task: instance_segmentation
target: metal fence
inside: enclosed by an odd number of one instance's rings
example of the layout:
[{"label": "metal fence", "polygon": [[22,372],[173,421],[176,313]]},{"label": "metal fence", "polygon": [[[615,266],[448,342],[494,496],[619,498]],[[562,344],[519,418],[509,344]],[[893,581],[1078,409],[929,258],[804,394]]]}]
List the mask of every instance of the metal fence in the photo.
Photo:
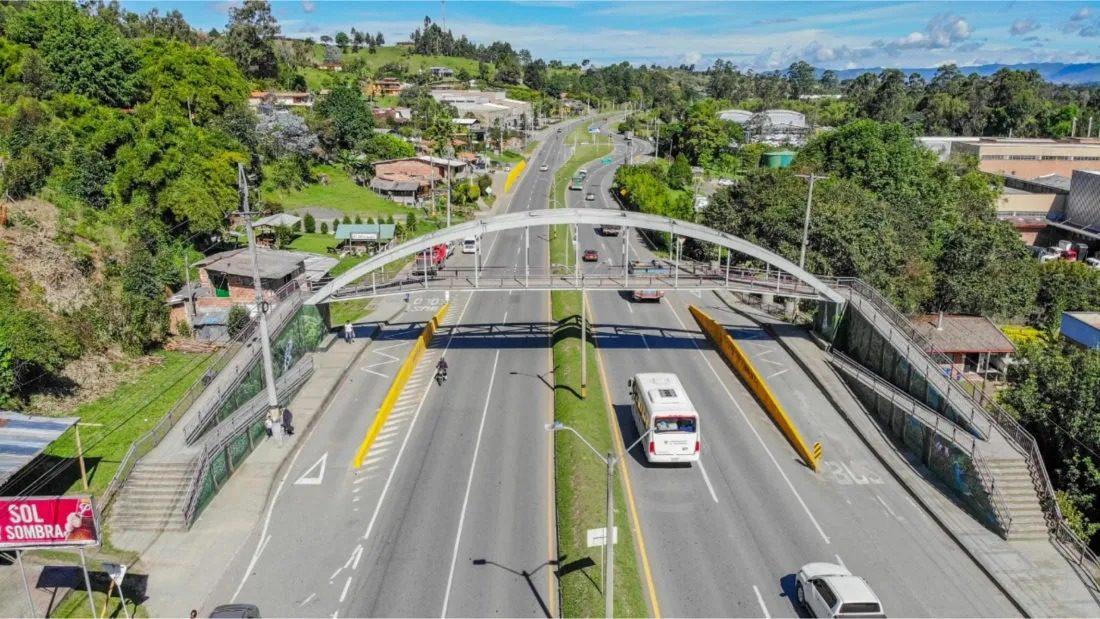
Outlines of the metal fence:
[{"label": "metal fence", "polygon": [[[854,360],[834,349],[830,351],[830,361],[840,369],[843,376],[850,377],[849,384],[867,409],[893,437],[915,455],[983,521],[1006,538],[1011,528],[1012,518],[1006,502],[988,470],[974,436],[966,429],[952,422]],[[975,485],[982,491],[982,496],[976,496]]]},{"label": "metal fence", "polygon": [[[967,389],[956,383],[955,388],[958,393],[994,422],[994,426],[1024,455],[1050,531],[1055,539],[1081,567],[1088,563],[1087,570],[1093,590],[1100,589],[1100,580],[1096,577],[1100,566],[1100,560],[1087,544],[1076,535],[1063,516],[1036,440],[1018,421],[991,398],[974,382],[962,377],[959,382],[968,385]],[[933,352],[929,341],[878,291],[858,278],[820,278],[836,288],[847,288],[858,296],[857,305],[865,299],[872,306],[895,328],[916,344],[919,351],[930,363],[949,366],[951,362],[946,356]]]},{"label": "metal fence", "polygon": [[[262,392],[254,396],[228,418],[205,435],[203,449],[197,459],[199,464],[188,486],[184,511],[185,522],[190,526],[201,511],[245,458],[261,441],[265,433],[264,422],[268,408],[266,394]],[[313,357],[307,354],[277,380],[278,403],[283,406],[305,382],[314,370]]]}]

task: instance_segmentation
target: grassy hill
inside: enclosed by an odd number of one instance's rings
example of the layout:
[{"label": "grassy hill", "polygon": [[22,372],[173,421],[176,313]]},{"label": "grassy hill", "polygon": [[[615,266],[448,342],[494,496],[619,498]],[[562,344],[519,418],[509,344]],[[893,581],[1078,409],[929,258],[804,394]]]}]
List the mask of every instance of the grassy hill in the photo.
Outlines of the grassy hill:
[{"label": "grassy hill", "polygon": [[[478,62],[471,59],[436,55],[421,55],[411,53],[410,48],[393,45],[380,47],[372,54],[366,47],[355,53],[350,51],[342,55],[342,63],[346,66],[353,63],[353,59],[361,59],[369,75],[376,76],[380,68],[386,65],[396,63],[403,65],[405,74],[415,74],[435,66],[447,67],[457,71],[464,69],[475,77],[478,72]],[[344,73],[333,73],[313,68],[308,68],[300,70],[306,79],[308,87],[313,90],[328,87],[333,77],[342,77]],[[318,44],[314,51],[314,57],[319,63],[324,57],[324,45]]]}]

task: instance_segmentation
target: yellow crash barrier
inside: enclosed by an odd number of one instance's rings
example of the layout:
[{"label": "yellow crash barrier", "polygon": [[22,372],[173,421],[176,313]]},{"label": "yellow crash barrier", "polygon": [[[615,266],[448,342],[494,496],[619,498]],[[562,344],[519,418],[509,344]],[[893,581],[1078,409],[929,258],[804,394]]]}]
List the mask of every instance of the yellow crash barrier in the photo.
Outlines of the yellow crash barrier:
[{"label": "yellow crash barrier", "polygon": [[766,383],[752,364],[748,357],[735,341],[726,331],[724,327],[695,306],[689,306],[690,311],[704,332],[749,388],[799,455],[811,469],[817,471],[822,455],[822,447],[819,441],[809,448],[800,433]]},{"label": "yellow crash barrier", "polygon": [[444,304],[440,309],[429,321],[415,342],[395,376],[387,394],[382,402],[372,423],[355,456],[353,463],[355,468],[361,467],[371,447],[387,420],[395,404],[417,363],[430,344],[435,332],[438,328],[448,309],[449,304]]},{"label": "yellow crash barrier", "polygon": [[506,178],[504,192],[509,191],[522,173],[526,166],[526,161],[524,160],[516,164],[510,171]]}]

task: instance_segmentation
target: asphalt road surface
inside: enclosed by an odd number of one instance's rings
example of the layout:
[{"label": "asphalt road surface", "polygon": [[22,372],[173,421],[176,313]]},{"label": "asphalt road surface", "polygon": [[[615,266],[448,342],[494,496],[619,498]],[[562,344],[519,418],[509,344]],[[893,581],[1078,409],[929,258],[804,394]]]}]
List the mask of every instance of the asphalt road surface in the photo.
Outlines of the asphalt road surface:
[{"label": "asphalt road surface", "polygon": [[[548,292],[454,294],[448,321],[418,369],[361,470],[350,463],[404,353],[421,324],[442,302],[440,292],[415,296],[408,312],[371,345],[295,456],[263,522],[258,523],[248,551],[228,567],[221,599],[258,603],[265,614],[275,616],[556,616],[556,595],[548,562],[554,558],[551,438],[543,427],[552,417],[551,360],[547,337]],[[841,562],[868,580],[892,616],[1009,616],[1017,614],[1009,602],[889,475],[777,343],[713,295],[672,294],[659,303],[633,303],[625,293],[601,292],[588,295],[608,389],[627,445],[636,438],[627,406],[626,379],[640,371],[675,371],[701,414],[702,460],[691,467],[650,467],[637,449],[628,459],[628,470],[662,616],[795,616],[793,573],[809,561]],[[822,472],[808,471],[751,396],[699,332],[685,307],[696,303],[728,326],[760,367],[809,440],[821,440],[826,454]],[[554,170],[564,161],[563,133],[550,132],[515,191],[509,210],[545,208]],[[612,165],[591,164],[584,192],[569,191],[568,205],[614,209],[608,195],[614,168],[628,152],[617,138]],[[522,264],[523,231],[490,234],[481,241],[486,266]],[[580,228],[580,249],[598,248],[602,261],[584,269],[621,267],[621,237],[597,237],[591,229]],[[531,230],[531,264],[547,264],[547,230]],[[431,367],[441,354],[449,361],[450,378],[441,388],[431,381]],[[632,257],[650,257],[636,236],[630,237]],[[644,141],[634,140],[634,155],[652,150]],[[450,263],[472,265],[472,257],[455,254]]]},{"label": "asphalt road surface", "polygon": [[[797,616],[793,573],[810,561],[839,562],[868,580],[891,616],[1013,616],[1019,613],[969,558],[910,498],[778,343],[749,319],[733,311],[712,293],[672,293],[659,303],[630,301],[625,293],[599,292],[588,295],[606,379],[626,445],[638,438],[630,414],[626,381],[637,372],[672,371],[681,379],[701,417],[701,462],[689,467],[649,466],[639,446],[628,458],[630,476],[662,614],[666,616]],[[727,326],[760,370],[809,441],[820,440],[826,449],[822,470],[817,474],[805,467],[769,418],[699,331],[686,307],[694,303]],[[570,207],[617,208],[608,192],[614,168],[627,149],[617,142],[614,164],[591,169],[583,192],[571,192]],[[598,249],[602,262],[584,265],[588,269],[621,268],[622,238],[598,236],[591,228],[580,228],[580,249]],[[646,260],[654,257],[635,234],[631,236],[631,256]],[[580,199],[589,192],[597,194],[594,202]]]}]

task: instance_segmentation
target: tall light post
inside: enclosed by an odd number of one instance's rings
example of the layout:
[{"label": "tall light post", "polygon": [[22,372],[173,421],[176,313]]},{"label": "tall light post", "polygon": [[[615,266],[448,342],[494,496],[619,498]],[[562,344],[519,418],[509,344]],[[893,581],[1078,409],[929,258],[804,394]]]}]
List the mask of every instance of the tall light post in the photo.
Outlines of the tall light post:
[{"label": "tall light post", "polygon": [[[545,426],[546,430],[551,432],[568,431],[577,436],[606,466],[606,522],[603,557],[604,563],[603,585],[605,601],[605,616],[609,619],[613,617],[614,561],[614,492],[613,479],[614,469],[620,458],[609,452],[605,456],[577,431],[573,428],[560,422],[554,422]],[[622,453],[628,453],[654,430],[650,428],[629,446]]]},{"label": "tall light post", "polygon": [[269,331],[267,320],[267,304],[263,297],[263,293],[258,264],[258,256],[252,224],[252,213],[249,208],[248,183],[243,165],[238,163],[238,182],[241,199],[241,209],[239,213],[244,219],[246,228],[250,254],[256,307],[258,315],[265,383],[268,405],[268,416],[274,421],[278,420],[279,410],[278,399],[275,383]]},{"label": "tall light post", "polygon": [[828,175],[818,175],[812,173],[808,174],[801,174],[795,175],[801,178],[805,178],[809,180],[809,184],[807,200],[804,218],[804,223],[800,253],[799,266],[800,270],[805,268],[805,258],[808,240],[808,231],[810,219],[813,192],[815,181],[827,179]]}]

